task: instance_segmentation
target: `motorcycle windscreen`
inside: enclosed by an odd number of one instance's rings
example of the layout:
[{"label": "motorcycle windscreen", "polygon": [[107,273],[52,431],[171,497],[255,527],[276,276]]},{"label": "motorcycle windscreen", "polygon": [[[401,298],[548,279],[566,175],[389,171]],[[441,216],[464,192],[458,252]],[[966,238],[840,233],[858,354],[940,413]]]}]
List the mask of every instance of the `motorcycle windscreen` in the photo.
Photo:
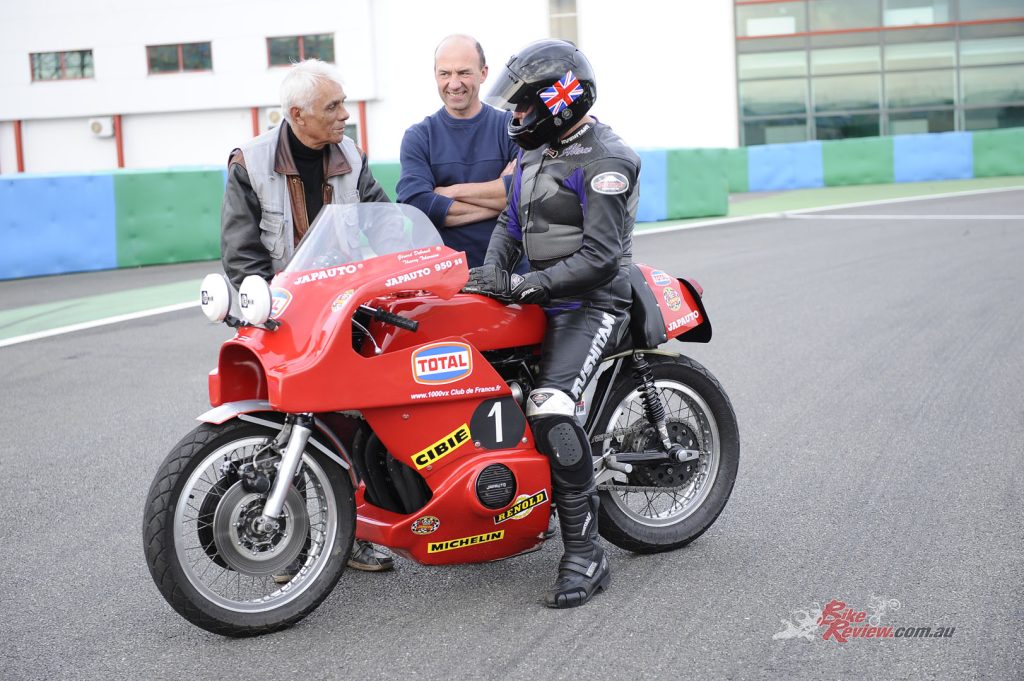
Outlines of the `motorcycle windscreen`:
[{"label": "motorcycle windscreen", "polygon": [[443,240],[427,216],[413,206],[380,202],[325,205],[302,239],[284,271],[291,273],[318,270],[361,262],[380,256],[443,245]]}]

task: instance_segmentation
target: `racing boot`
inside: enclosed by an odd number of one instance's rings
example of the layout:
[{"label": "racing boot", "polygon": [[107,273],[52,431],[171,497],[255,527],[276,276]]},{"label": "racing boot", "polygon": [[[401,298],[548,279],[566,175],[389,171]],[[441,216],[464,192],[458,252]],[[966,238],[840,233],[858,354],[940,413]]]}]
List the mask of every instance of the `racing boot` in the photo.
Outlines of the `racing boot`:
[{"label": "racing boot", "polygon": [[372,543],[363,540],[355,539],[347,565],[351,568],[363,571],[374,572],[380,572],[393,569],[394,565],[393,559],[385,553],[378,551]]},{"label": "racing boot", "polygon": [[592,487],[589,491],[556,493],[555,498],[565,551],[559,564],[558,576],[554,585],[545,593],[544,604],[552,608],[568,608],[583,605],[598,592],[606,588],[610,581],[610,570],[605,552],[598,542],[598,530],[597,526],[599,501],[597,490]]}]

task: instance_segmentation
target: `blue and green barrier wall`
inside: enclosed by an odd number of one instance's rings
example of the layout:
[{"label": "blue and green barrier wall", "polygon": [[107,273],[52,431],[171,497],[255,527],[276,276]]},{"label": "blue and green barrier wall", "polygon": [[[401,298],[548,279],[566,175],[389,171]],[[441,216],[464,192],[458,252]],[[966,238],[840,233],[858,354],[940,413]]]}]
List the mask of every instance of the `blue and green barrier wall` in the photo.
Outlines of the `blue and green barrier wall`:
[{"label": "blue and green barrier wall", "polygon": [[[224,170],[203,168],[154,171],[120,171],[83,175],[33,175],[0,177],[0,279],[211,259],[219,258],[219,215],[225,177]],[[667,149],[640,151],[642,165],[639,222],[727,215],[729,193],[773,191],[832,186],[1024,175],[1024,128],[979,132],[959,132],[757,146],[737,149]],[[399,171],[398,163],[374,164],[370,167],[385,190],[394,198]]]}]

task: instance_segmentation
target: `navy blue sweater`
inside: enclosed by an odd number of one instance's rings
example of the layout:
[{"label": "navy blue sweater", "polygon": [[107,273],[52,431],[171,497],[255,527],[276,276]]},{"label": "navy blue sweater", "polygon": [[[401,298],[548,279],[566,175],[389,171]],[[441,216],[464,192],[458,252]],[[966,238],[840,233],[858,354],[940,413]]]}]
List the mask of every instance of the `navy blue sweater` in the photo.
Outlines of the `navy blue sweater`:
[{"label": "navy blue sweater", "polygon": [[[482,265],[496,218],[459,227],[444,227],[444,221],[454,200],[435,193],[433,189],[438,186],[491,181],[497,178],[509,161],[518,155],[518,147],[507,135],[507,124],[512,114],[484,105],[480,113],[471,119],[455,119],[443,108],[406,130],[401,147],[401,173],[397,187],[398,201],[417,207],[429,217],[438,229],[446,245],[467,253],[470,267]],[[507,189],[511,180],[509,175],[505,183]]]}]

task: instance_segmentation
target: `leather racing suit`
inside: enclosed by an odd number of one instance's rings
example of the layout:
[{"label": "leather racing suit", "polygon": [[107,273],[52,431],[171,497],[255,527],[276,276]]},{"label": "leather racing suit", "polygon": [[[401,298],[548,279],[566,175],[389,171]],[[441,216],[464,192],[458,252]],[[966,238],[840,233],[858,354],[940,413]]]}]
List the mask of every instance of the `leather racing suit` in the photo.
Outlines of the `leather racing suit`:
[{"label": "leather racing suit", "polygon": [[566,138],[533,150],[521,152],[507,207],[499,217],[484,262],[510,272],[523,254],[528,258],[534,277],[547,291],[551,299],[544,307],[550,320],[543,346],[539,386],[564,392],[578,402],[603,353],[615,345],[624,328],[631,299],[628,271],[632,258],[632,235],[639,199],[637,182],[641,160],[607,125],[597,122],[585,125]]}]

